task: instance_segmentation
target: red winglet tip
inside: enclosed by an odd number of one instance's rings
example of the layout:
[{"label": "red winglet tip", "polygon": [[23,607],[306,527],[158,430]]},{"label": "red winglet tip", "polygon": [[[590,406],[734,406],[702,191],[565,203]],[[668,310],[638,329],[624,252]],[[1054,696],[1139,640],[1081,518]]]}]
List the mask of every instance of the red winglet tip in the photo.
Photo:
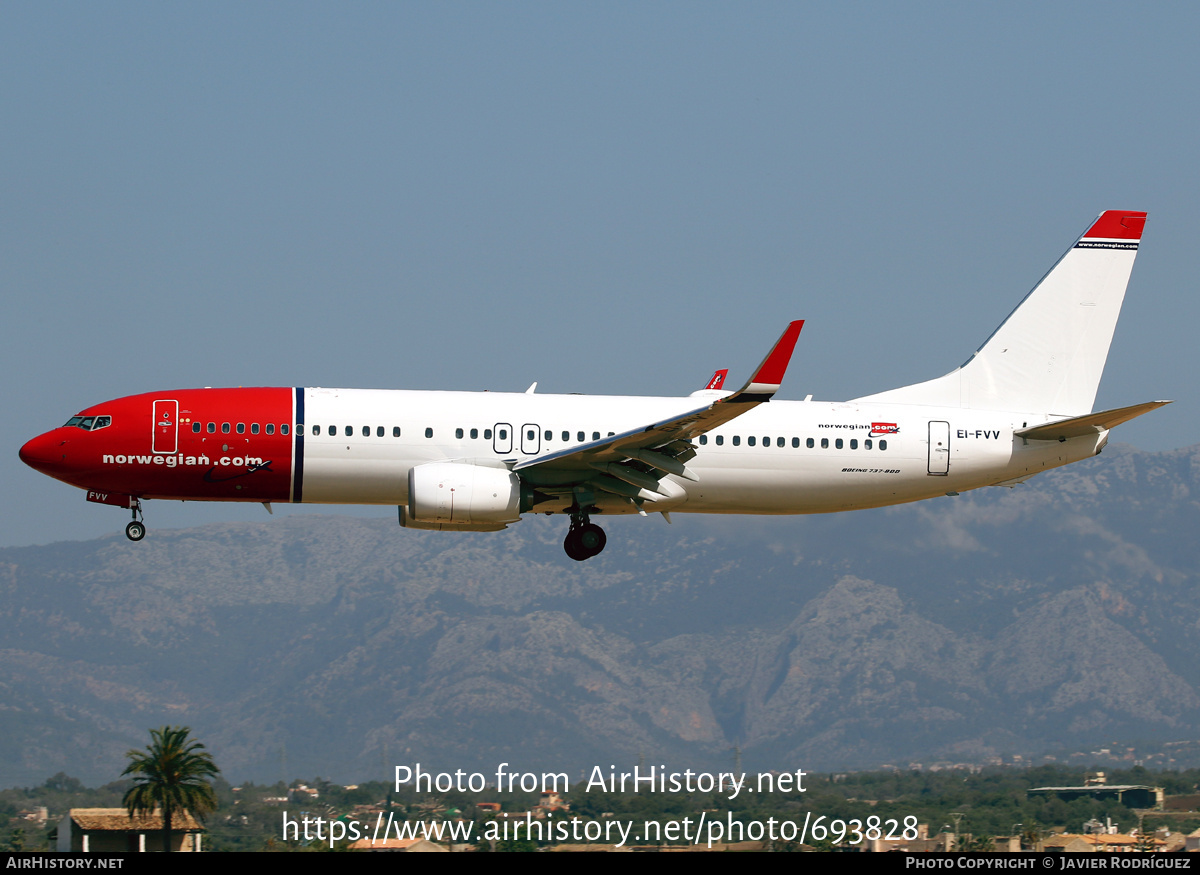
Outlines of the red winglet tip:
[{"label": "red winglet tip", "polygon": [[751,382],[769,385],[777,385],[781,383],[792,355],[801,330],[804,324],[804,320],[798,320],[790,323],[785,331],[753,377]]},{"label": "red winglet tip", "polygon": [[1084,238],[1098,238],[1140,240],[1147,215],[1147,212],[1110,210],[1103,213],[1088,231],[1084,234]]},{"label": "red winglet tip", "polygon": [[728,369],[721,369],[716,371],[705,388],[707,390],[720,390],[723,386],[725,380],[728,374]]}]

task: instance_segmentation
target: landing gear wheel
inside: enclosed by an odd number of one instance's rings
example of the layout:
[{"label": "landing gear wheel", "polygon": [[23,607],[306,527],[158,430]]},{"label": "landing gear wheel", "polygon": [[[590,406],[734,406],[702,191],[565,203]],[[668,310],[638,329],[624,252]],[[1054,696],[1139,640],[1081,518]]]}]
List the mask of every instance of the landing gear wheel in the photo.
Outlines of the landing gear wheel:
[{"label": "landing gear wheel", "polygon": [[576,537],[578,542],[588,557],[598,555],[606,547],[606,534],[600,526],[588,523],[578,529]]},{"label": "landing gear wheel", "polygon": [[564,541],[564,550],[570,558],[576,561],[582,561],[598,554],[603,550],[606,544],[606,536],[602,528],[597,525],[589,523],[583,523],[578,525],[574,525],[570,528]]},{"label": "landing gear wheel", "polygon": [[125,532],[128,539],[135,542],[142,540],[145,536],[146,532],[146,527],[142,522],[134,521],[127,525]]},{"label": "landing gear wheel", "polygon": [[576,561],[583,561],[590,557],[590,554],[585,551],[579,541],[579,530],[571,527],[564,541],[564,549],[568,557]]}]

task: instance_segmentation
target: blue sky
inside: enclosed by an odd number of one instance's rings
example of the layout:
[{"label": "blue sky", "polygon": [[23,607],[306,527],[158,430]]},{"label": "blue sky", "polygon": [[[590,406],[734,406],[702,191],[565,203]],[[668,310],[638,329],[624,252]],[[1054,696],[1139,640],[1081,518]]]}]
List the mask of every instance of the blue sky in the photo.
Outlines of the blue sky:
[{"label": "blue sky", "polygon": [[[622,4],[0,3],[0,270],[4,416],[0,479],[6,501],[0,545],[22,545],[120,532],[125,516],[20,465],[19,444],[93,402],[138,392],[204,385],[296,385],[523,390],[627,394],[686,394],[722,366],[743,377],[791,318],[808,320],[781,397],[843,399],[933,377],[961,364],[1099,211],[1142,209],[1151,214],[1097,403],[1102,408],[1172,397],[1178,403],[1120,428],[1113,438],[1158,451],[1196,443],[1196,302],[1197,158],[1198,9],[1182,4]],[[260,507],[149,504],[151,528],[266,516]]]}]

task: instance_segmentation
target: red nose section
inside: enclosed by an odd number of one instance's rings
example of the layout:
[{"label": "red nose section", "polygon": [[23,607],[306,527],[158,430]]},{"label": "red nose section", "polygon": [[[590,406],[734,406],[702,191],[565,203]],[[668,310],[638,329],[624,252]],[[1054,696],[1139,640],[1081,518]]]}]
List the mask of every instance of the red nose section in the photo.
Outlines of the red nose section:
[{"label": "red nose section", "polygon": [[21,448],[19,455],[22,461],[34,469],[51,476],[58,476],[67,470],[66,448],[67,440],[56,430],[38,436],[29,441]]}]

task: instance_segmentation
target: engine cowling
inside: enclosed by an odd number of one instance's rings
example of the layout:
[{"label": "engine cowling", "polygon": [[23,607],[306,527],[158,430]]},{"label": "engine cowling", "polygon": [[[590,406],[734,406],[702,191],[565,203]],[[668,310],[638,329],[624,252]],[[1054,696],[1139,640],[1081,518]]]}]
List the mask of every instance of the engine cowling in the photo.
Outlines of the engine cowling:
[{"label": "engine cowling", "polygon": [[408,517],[419,523],[466,526],[504,524],[519,520],[521,488],[519,478],[509,470],[454,462],[435,462],[416,466],[409,471],[409,488]]}]

